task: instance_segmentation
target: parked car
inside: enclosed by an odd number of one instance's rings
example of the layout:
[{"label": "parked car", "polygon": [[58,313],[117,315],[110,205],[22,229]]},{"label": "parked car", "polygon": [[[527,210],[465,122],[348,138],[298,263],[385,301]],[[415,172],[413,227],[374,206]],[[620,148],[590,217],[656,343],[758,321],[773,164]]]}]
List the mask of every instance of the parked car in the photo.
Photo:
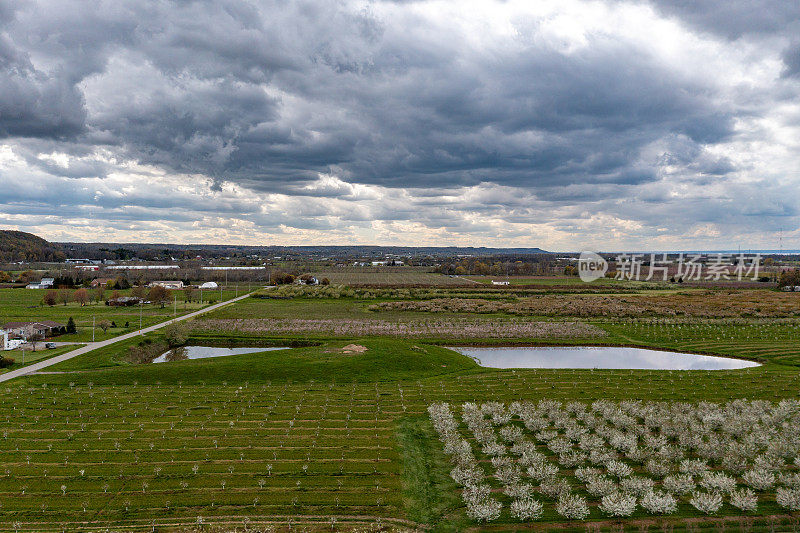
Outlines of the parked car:
[{"label": "parked car", "polygon": [[47,349],[54,349],[57,347],[55,342],[48,342],[44,344]]}]

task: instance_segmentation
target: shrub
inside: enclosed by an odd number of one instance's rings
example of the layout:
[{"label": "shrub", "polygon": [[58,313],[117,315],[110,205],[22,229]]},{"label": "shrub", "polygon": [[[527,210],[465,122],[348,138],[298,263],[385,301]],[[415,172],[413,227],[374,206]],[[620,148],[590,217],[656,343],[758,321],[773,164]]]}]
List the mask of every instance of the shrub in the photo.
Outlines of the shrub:
[{"label": "shrub", "polygon": [[560,515],[568,519],[577,520],[582,520],[589,516],[590,512],[586,501],[582,496],[571,494],[562,494],[558,499],[556,506],[556,512]]},{"label": "shrub", "polygon": [[600,505],[600,510],[606,514],[618,517],[626,517],[632,515],[636,508],[636,500],[635,496],[630,495],[620,492],[615,492],[602,497]]},{"label": "shrub", "polygon": [[757,496],[751,489],[743,488],[731,492],[729,501],[732,506],[744,511],[755,511],[757,507]]},{"label": "shrub", "polygon": [[0,368],[7,368],[15,364],[15,359],[10,357],[4,356],[0,356]]},{"label": "shrub", "polygon": [[539,487],[541,493],[553,499],[558,498],[565,494],[569,494],[571,489],[569,483],[566,479],[553,477],[542,481]]},{"label": "shrub", "polygon": [[626,477],[631,475],[633,471],[630,466],[620,461],[616,460],[613,460],[606,463],[606,469],[609,474],[618,478]]},{"label": "shrub", "polygon": [[693,480],[691,475],[687,474],[676,474],[674,475],[670,475],[664,478],[663,483],[664,490],[676,494],[687,494],[691,492],[695,489],[696,485]]},{"label": "shrub", "polygon": [[743,476],[743,478],[746,484],[756,490],[763,491],[772,487],[775,483],[775,474],[769,470],[761,469],[753,469],[746,472]]},{"label": "shrub", "polygon": [[671,514],[677,512],[677,502],[675,497],[671,494],[659,491],[651,491],[644,495],[640,501],[640,505],[647,511],[652,514]]},{"label": "shrub", "polygon": [[640,497],[653,491],[654,484],[653,480],[648,478],[636,476],[624,479],[620,482],[621,490],[626,493],[632,494]]},{"label": "shrub", "polygon": [[701,512],[709,515],[717,513],[720,509],[722,505],[722,498],[720,494],[715,492],[709,493],[693,492],[692,497],[689,502],[693,506]]},{"label": "shrub", "polygon": [[149,363],[168,349],[167,345],[163,343],[155,343],[148,339],[136,345],[128,348],[127,360],[132,363],[137,364]]},{"label": "shrub", "polygon": [[617,484],[606,476],[592,476],[586,482],[586,489],[589,494],[596,497],[610,494],[618,490]]},{"label": "shrub", "polygon": [[510,505],[511,515],[521,521],[534,520],[541,518],[543,511],[543,505],[538,501],[528,498],[514,499]]},{"label": "shrub", "polygon": [[702,477],[699,483],[702,487],[711,492],[722,492],[729,493],[736,488],[736,484],[735,479],[722,472],[706,472]]},{"label": "shrub", "polygon": [[467,502],[467,515],[474,520],[481,522],[487,522],[495,520],[500,516],[502,505],[500,502],[494,499],[488,499],[477,502]]},{"label": "shrub", "polygon": [[780,506],[792,511],[796,511],[800,510],[800,489],[781,488],[783,487],[777,489],[776,497],[776,501]]},{"label": "shrub", "polygon": [[164,328],[164,338],[170,348],[184,345],[187,341],[189,331],[188,326],[184,323],[177,323],[173,322]]}]

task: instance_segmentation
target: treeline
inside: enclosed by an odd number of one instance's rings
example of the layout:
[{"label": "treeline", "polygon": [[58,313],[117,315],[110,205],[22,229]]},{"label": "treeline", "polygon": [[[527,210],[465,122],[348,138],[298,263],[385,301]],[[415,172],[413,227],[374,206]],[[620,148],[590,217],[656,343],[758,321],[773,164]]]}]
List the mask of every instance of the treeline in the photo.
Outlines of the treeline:
[{"label": "treeline", "polygon": [[65,259],[66,255],[55,246],[44,239],[32,234],[20,231],[8,230],[0,230],[0,263],[24,262],[59,262]]},{"label": "treeline", "polygon": [[543,254],[523,259],[486,257],[466,258],[444,263],[435,268],[436,272],[449,275],[489,275],[496,276],[549,275],[561,273],[554,257],[548,254]]}]

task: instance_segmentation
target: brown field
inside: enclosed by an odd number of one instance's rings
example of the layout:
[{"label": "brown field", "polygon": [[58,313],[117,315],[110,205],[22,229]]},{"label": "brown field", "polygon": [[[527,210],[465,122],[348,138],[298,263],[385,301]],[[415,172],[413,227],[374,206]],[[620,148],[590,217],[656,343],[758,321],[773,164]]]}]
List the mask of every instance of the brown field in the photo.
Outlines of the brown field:
[{"label": "brown field", "polygon": [[627,296],[586,296],[548,295],[522,299],[512,302],[493,301],[482,299],[443,298],[422,301],[380,302],[369,307],[373,311],[504,313],[522,315],[631,318],[635,317],[650,316],[713,318],[731,318],[754,317],[768,318],[800,316],[800,294],[763,290],[717,291],[702,290],[693,290],[679,293]]},{"label": "brown field", "polygon": [[362,272],[356,271],[338,271],[320,272],[313,275],[319,279],[328,278],[331,284],[335,285],[362,286],[437,286],[480,286],[479,283],[460,278],[434,273],[409,270],[410,271],[366,271]]},{"label": "brown field", "polygon": [[405,322],[359,319],[355,320],[297,319],[276,320],[264,319],[211,319],[194,321],[194,331],[234,332],[267,335],[319,334],[336,337],[358,337],[375,335],[408,338],[545,338],[596,337],[607,335],[605,331],[593,325],[579,322],[532,322],[472,320],[418,320]]}]

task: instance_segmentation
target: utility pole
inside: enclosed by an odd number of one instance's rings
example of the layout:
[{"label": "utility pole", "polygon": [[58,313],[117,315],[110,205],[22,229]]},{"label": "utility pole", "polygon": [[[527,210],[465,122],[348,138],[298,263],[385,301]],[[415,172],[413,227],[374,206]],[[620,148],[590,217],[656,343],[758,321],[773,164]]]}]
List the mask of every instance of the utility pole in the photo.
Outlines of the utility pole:
[{"label": "utility pole", "polygon": [[92,342],[95,342],[95,315],[93,315],[92,335]]},{"label": "utility pole", "polygon": [[177,294],[174,294],[174,316],[178,315],[177,314]]},{"label": "utility pole", "polygon": [[142,328],[142,301],[140,298],[140,312],[139,323],[140,329],[139,327],[140,335],[143,335]]}]

